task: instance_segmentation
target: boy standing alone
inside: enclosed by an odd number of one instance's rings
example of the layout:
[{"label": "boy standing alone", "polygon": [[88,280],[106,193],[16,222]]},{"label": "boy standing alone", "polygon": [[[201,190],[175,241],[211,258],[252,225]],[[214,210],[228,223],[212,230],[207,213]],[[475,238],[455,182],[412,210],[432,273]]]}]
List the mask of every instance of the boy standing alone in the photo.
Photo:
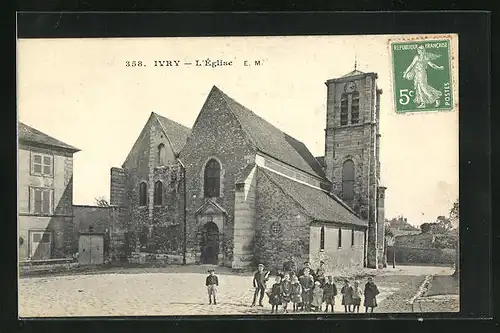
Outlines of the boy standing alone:
[{"label": "boy standing alone", "polygon": [[266,289],[266,283],[268,279],[269,272],[264,271],[264,265],[259,263],[258,267],[258,271],[254,274],[253,283],[253,287],[255,288],[252,306],[256,305],[257,296],[259,295],[259,306],[263,307],[262,303]]},{"label": "boy standing alone", "polygon": [[209,270],[209,274],[206,279],[206,285],[209,298],[209,305],[211,305],[212,303],[212,295],[213,297],[213,303],[215,305],[217,304],[216,299],[216,295],[218,284],[218,278],[215,274],[215,272],[213,269]]}]

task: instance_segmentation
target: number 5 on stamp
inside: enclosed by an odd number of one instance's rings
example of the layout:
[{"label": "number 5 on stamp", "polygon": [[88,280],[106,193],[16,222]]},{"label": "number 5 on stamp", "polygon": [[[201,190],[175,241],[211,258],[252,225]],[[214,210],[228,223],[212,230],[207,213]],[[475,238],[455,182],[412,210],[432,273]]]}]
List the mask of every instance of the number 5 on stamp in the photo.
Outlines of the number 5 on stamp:
[{"label": "number 5 on stamp", "polygon": [[392,63],[395,104],[397,113],[403,113],[423,111],[449,111],[453,110],[453,97],[450,55],[450,40],[446,39],[432,40],[427,40],[400,42],[390,42],[390,48]]}]

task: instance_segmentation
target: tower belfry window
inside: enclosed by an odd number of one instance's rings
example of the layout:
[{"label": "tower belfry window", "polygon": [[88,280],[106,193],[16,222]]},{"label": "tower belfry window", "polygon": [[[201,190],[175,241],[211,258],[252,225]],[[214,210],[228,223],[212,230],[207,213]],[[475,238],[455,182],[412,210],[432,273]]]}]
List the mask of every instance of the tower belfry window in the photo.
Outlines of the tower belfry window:
[{"label": "tower belfry window", "polygon": [[351,110],[351,124],[357,124],[359,121],[359,92],[356,91],[352,93]]},{"label": "tower belfry window", "polygon": [[341,97],[341,101],[340,120],[340,124],[343,125],[347,125],[348,123],[348,95],[344,93]]},{"label": "tower belfry window", "polygon": [[343,165],[342,172],[342,194],[343,200],[349,203],[354,199],[354,162],[351,160],[346,160]]}]

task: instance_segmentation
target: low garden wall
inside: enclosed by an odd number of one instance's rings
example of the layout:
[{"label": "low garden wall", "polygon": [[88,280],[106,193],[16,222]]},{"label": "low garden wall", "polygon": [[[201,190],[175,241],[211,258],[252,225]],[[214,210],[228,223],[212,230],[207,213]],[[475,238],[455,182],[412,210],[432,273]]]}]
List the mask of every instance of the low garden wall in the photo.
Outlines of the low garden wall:
[{"label": "low garden wall", "polygon": [[[426,264],[447,265],[451,266],[455,264],[456,256],[456,250],[447,248],[441,249],[426,248],[404,247],[396,246],[395,251],[395,260],[396,264]],[[393,263],[394,253],[394,246],[387,246],[387,262],[389,266]]]}]

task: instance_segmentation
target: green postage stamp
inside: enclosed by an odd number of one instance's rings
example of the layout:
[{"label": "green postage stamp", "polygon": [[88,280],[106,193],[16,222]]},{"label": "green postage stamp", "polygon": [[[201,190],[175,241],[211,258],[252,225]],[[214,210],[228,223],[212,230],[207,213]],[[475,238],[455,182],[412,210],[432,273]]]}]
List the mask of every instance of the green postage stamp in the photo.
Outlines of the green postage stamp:
[{"label": "green postage stamp", "polygon": [[431,39],[390,42],[390,52],[392,60],[393,83],[396,113],[402,113],[425,111],[452,111],[454,106],[453,85],[451,47],[451,39]]}]

